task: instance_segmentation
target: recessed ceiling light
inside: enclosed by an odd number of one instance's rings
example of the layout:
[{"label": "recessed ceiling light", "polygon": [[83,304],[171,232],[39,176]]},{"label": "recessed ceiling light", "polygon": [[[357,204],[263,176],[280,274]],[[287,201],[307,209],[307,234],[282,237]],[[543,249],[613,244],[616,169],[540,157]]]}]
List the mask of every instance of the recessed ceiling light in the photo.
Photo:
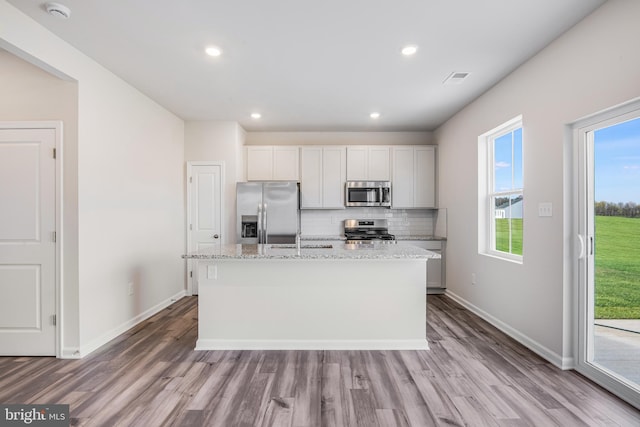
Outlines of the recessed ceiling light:
[{"label": "recessed ceiling light", "polygon": [[71,16],[71,10],[66,6],[58,3],[50,2],[45,4],[45,8],[48,13],[53,16],[58,18],[67,19]]},{"label": "recessed ceiling light", "polygon": [[416,45],[409,45],[402,48],[401,53],[406,56],[410,56],[415,54],[417,52],[418,48]]},{"label": "recessed ceiling light", "polygon": [[376,112],[372,112],[370,115],[370,118],[373,119],[378,119],[380,117],[380,113]]},{"label": "recessed ceiling light", "polygon": [[256,112],[251,114],[251,118],[255,119],[259,119],[261,118],[261,114]]},{"label": "recessed ceiling light", "polygon": [[221,49],[215,46],[209,46],[211,47],[207,47],[205,51],[209,56],[217,57],[221,55],[222,53]]}]

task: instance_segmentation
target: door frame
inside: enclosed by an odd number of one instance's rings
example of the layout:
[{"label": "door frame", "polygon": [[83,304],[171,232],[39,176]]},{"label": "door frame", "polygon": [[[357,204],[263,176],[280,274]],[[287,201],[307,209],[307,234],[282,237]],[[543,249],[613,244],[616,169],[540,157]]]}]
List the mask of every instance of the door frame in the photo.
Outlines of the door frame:
[{"label": "door frame", "polygon": [[[193,166],[220,166],[220,206],[221,234],[220,245],[224,244],[226,240],[226,230],[224,230],[225,208],[225,200],[226,196],[225,189],[225,161],[186,161],[186,168],[185,184],[186,192],[186,215],[185,219],[186,249],[185,253],[188,253],[191,247],[190,218],[191,220],[191,203],[192,199],[191,190]],[[193,270],[197,268],[197,260],[191,259],[186,259],[186,265],[185,276],[186,292],[188,296],[193,296],[193,279],[192,274],[198,274]]]},{"label": "door frame", "polygon": [[51,129],[55,131],[54,146],[56,152],[55,161],[55,225],[56,229],[55,250],[55,314],[56,318],[55,331],[56,336],[55,343],[55,358],[62,358],[64,322],[63,313],[64,313],[63,292],[63,239],[64,235],[63,228],[63,121],[0,121],[0,129],[13,129],[17,130],[40,129]]},{"label": "door frame", "polygon": [[571,233],[573,245],[573,328],[574,366],[575,370],[632,405],[640,408],[637,401],[638,391],[617,378],[610,372],[588,361],[594,345],[589,340],[593,332],[593,325],[589,322],[593,308],[588,305],[593,303],[593,290],[588,289],[590,277],[594,275],[593,262],[589,255],[593,245],[593,229],[589,222],[590,216],[584,207],[594,202],[590,188],[594,179],[593,162],[593,147],[589,137],[591,131],[615,124],[611,122],[624,121],[625,117],[640,111],[640,97],[622,104],[596,113],[569,125],[573,143],[573,168],[572,203],[571,210],[573,219]]}]

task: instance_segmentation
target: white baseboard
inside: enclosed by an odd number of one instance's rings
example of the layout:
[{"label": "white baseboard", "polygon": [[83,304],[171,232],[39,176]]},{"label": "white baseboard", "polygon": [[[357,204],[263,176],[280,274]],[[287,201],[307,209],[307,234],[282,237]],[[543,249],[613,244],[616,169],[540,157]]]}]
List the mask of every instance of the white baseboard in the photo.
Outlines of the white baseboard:
[{"label": "white baseboard", "polygon": [[60,356],[61,359],[79,359],[81,358],[80,354],[80,349],[76,347],[77,348],[64,348],[61,355]]},{"label": "white baseboard", "polygon": [[[83,358],[118,336],[169,306],[177,301],[186,295],[186,291],[182,290],[176,294],[166,299],[113,329],[87,344],[81,346],[79,352],[76,349],[70,358]],[[65,356],[66,350],[63,353],[63,358],[67,358]]]},{"label": "white baseboard", "polygon": [[205,339],[197,339],[195,350],[428,350],[429,346],[427,340],[227,340]]},{"label": "white baseboard", "polygon": [[445,295],[497,328],[543,358],[557,367],[564,370],[573,368],[573,358],[566,358],[556,353],[503,322],[454,293],[447,289]]}]

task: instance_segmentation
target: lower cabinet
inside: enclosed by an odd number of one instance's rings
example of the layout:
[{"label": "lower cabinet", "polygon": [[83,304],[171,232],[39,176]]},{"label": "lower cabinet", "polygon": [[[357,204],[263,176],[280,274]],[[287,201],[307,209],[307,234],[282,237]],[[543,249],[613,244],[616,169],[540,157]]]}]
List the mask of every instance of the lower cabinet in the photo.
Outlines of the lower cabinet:
[{"label": "lower cabinet", "polygon": [[435,294],[444,293],[446,286],[445,275],[446,271],[445,264],[445,253],[446,241],[434,240],[417,240],[413,241],[404,241],[403,243],[411,244],[440,254],[442,258],[438,259],[429,259],[427,265],[427,294]]}]

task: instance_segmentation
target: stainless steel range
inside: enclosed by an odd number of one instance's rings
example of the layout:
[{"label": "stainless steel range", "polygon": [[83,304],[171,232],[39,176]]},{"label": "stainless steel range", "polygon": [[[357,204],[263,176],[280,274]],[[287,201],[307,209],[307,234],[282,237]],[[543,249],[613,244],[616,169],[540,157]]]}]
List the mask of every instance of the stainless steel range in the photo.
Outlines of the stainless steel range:
[{"label": "stainless steel range", "polygon": [[388,233],[388,221],[385,219],[349,219],[344,221],[344,232],[347,244],[392,244],[396,243],[395,235]]}]

